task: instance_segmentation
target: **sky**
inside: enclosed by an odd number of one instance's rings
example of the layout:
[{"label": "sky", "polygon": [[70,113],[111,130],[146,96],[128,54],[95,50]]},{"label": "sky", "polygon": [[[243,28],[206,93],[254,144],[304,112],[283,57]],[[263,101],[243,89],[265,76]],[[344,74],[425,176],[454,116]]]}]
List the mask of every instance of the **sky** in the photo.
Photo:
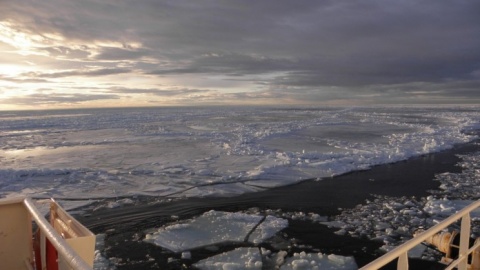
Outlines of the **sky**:
[{"label": "sky", "polygon": [[480,1],[464,0],[449,1],[375,0],[354,1],[266,0],[258,1],[238,0],[0,0],[0,110],[21,109],[47,109],[140,106],[257,105],[363,106],[388,104],[480,104]]}]

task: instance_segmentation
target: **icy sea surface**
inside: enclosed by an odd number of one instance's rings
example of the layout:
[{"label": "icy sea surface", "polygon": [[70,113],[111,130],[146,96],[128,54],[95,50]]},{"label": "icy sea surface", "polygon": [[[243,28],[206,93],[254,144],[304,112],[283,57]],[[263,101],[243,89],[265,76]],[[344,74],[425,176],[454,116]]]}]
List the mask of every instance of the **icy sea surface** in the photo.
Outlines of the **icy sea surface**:
[{"label": "icy sea surface", "polygon": [[[480,107],[448,107],[416,108],[412,107],[336,108],[274,108],[270,107],[196,108],[151,108],[0,112],[0,198],[25,195],[40,199],[52,197],[62,200],[64,208],[72,210],[93,204],[88,211],[93,212],[134,205],[136,198],[147,196],[167,202],[178,198],[229,197],[291,184],[304,180],[325,178],[451,148],[455,145],[475,141],[480,127]],[[461,155],[461,172],[437,174],[433,180],[440,182],[439,190],[432,190],[427,198],[377,196],[351,209],[343,209],[339,215],[328,217],[316,213],[288,212],[282,209],[251,208],[230,212],[211,210],[186,218],[173,215],[164,220],[138,212],[138,225],[133,216],[124,226],[100,219],[97,226],[98,240],[95,269],[354,269],[358,266],[353,254],[338,255],[322,253],[321,248],[308,244],[309,232],[328,226],[338,237],[374,240],[384,252],[409,239],[416,229],[429,227],[478,198],[479,160],[480,153]],[[421,249],[416,256],[432,260],[434,256]],[[476,212],[473,216],[474,224],[478,224],[480,215]],[[473,235],[480,235],[479,226],[474,226]],[[161,203],[152,207],[162,207]]]},{"label": "icy sea surface", "polygon": [[26,194],[38,198],[101,198],[143,195],[170,197],[232,196],[290,184],[307,179],[319,179],[381,164],[404,160],[410,157],[447,149],[455,144],[468,142],[476,138],[467,131],[479,128],[480,107],[434,108],[397,107],[393,108],[313,108],[214,107],[210,108],[146,108],[0,112],[0,198]]}]

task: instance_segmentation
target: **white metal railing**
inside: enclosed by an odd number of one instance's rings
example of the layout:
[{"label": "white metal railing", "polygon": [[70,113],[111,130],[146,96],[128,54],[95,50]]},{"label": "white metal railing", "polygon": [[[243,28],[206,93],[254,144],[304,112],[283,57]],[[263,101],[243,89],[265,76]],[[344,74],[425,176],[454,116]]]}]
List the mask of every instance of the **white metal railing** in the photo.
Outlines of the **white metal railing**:
[{"label": "white metal railing", "polygon": [[50,241],[64,261],[71,269],[80,270],[91,270],[92,268],[79,256],[75,250],[71,248],[69,244],[60,236],[45,218],[42,214],[35,206],[35,205],[30,198],[25,198],[23,202],[25,206],[29,211],[31,215],[46,238]]},{"label": "white metal railing", "polygon": [[[0,269],[9,269],[13,267],[19,268],[19,263],[23,261],[25,269],[34,269],[34,252],[32,240],[32,220],[36,223],[41,233],[43,239],[47,238],[59,255],[57,262],[60,263],[60,258],[63,266],[58,269],[92,270],[92,268],[67,241],[72,239],[64,239],[37,208],[34,203],[30,198],[20,197],[9,199],[0,199],[0,208],[3,207],[4,213],[10,213],[14,212],[19,214],[14,216],[14,218],[21,217],[22,220],[16,220],[13,222],[9,222],[10,216],[2,216],[0,222],[0,237],[3,232],[5,237],[0,242],[0,256],[4,250],[10,250],[12,244],[18,247],[16,251],[22,254],[9,254],[14,256],[14,258],[5,258],[5,253],[2,259],[8,259],[8,263],[3,261],[0,262]],[[38,251],[44,254],[45,250]],[[2,227],[6,231],[2,232]],[[43,267],[40,269],[49,269]],[[22,219],[24,216],[25,220]]]},{"label": "white metal railing", "polygon": [[361,270],[377,270],[394,260],[398,258],[397,267],[398,270],[408,270],[408,251],[420,244],[428,238],[443,230],[452,224],[461,219],[460,243],[459,246],[459,254],[458,258],[449,264],[445,269],[451,270],[449,269],[457,268],[460,270],[467,270],[468,262],[467,260],[469,255],[473,253],[476,249],[480,247],[480,241],[469,248],[471,221],[470,213],[480,207],[480,200],[471,204],[460,211],[444,220],[438,224],[427,230],[382,256],[373,261],[361,268]]}]

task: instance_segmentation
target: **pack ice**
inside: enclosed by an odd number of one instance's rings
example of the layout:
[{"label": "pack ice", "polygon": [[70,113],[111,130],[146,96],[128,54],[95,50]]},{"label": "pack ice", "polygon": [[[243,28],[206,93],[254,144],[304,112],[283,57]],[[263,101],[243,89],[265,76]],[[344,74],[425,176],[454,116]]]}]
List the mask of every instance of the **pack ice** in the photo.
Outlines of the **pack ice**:
[{"label": "pack ice", "polygon": [[96,199],[143,195],[169,197],[232,196],[290,184],[309,179],[319,179],[352,171],[366,169],[375,165],[394,162],[450,148],[455,144],[473,141],[477,136],[463,132],[479,129],[480,107],[467,108],[416,108],[412,107],[384,108],[274,108],[250,107],[224,108],[165,108],[95,109],[23,112],[0,112],[0,197],[26,195],[38,198]]},{"label": "pack ice", "polygon": [[[177,253],[182,252],[182,258],[190,258],[189,251],[198,248],[224,244],[247,243],[258,245],[288,226],[288,220],[269,215],[265,216],[235,212],[236,213],[211,210],[198,217],[186,222],[162,227],[151,233],[146,234],[145,241]],[[212,270],[221,269],[255,269],[260,270],[265,268],[263,261],[268,261],[270,265],[276,269],[358,269],[353,257],[345,257],[332,254],[328,255],[320,253],[294,253],[292,257],[287,257],[287,252],[281,251],[272,254],[270,251],[256,247],[240,247],[228,252],[222,253],[194,263],[195,268]]]}]

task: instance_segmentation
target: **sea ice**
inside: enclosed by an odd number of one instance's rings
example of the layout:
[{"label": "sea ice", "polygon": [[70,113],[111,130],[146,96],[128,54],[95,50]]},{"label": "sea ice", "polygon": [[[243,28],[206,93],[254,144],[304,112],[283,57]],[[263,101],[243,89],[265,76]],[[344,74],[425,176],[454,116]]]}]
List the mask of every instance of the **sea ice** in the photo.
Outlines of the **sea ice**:
[{"label": "sea ice", "polygon": [[145,241],[152,243],[177,253],[197,248],[220,243],[243,242],[247,242],[260,243],[272,236],[277,232],[288,226],[288,221],[283,219],[270,216],[265,217],[258,215],[253,215],[242,213],[232,213],[212,210],[186,223],[180,223],[160,228],[155,232],[146,235]]},{"label": "sea ice", "polygon": [[268,215],[263,222],[259,224],[257,228],[252,232],[248,240],[251,242],[255,244],[259,244],[265,240],[273,236],[279,231],[287,227],[288,227],[288,220],[280,218],[278,218]]},{"label": "sea ice", "polygon": [[221,254],[207,258],[196,263],[193,265],[196,267],[203,270],[234,270],[253,269],[261,270],[263,265],[262,262],[262,258],[258,248],[244,247],[246,248],[238,248],[229,252],[225,252]]},{"label": "sea ice", "polygon": [[[311,253],[299,252],[301,253],[294,253],[293,257],[287,257],[287,252],[281,251],[273,255],[273,261],[275,269],[286,270],[354,270],[358,269],[355,261],[353,257],[346,257],[333,254]],[[202,260],[194,264],[195,267],[204,270],[222,270],[263,269],[262,254],[267,256],[271,253],[266,250],[260,252],[258,248],[246,247],[242,247]]]},{"label": "sea ice", "polygon": [[354,270],[359,269],[353,257],[346,257],[333,254],[328,255],[320,253],[308,253],[302,252],[300,253],[295,253],[293,257],[286,259],[284,264],[280,268],[280,270],[337,270],[341,269],[348,270]]},{"label": "sea ice", "polygon": [[[319,109],[299,108],[295,110],[263,108],[210,109],[152,109],[104,110],[68,112],[18,112],[18,116],[0,116],[0,179],[0,197],[12,196],[20,194],[44,198],[101,198],[140,194],[144,195],[173,197],[186,196],[231,196],[292,183],[306,179],[330,176],[446,149],[456,144],[470,141],[477,138],[463,131],[479,129],[480,111],[479,106],[468,108],[383,108]],[[411,237],[413,231],[422,226],[428,228],[438,220],[453,213],[479,196],[479,153],[462,157],[462,174],[447,173],[438,175],[442,190],[435,192],[440,196],[428,199],[377,197],[374,201],[343,212],[329,225],[339,227],[338,233],[382,241],[387,249]],[[185,223],[164,227],[153,233],[147,235],[148,240],[187,257],[190,248],[218,243],[250,241],[260,243],[288,225],[288,220],[267,216],[262,223],[263,216],[212,211]],[[299,253],[292,258],[284,258],[287,262],[282,269],[313,269],[312,260],[321,261],[319,255]],[[293,212],[289,218],[314,220],[314,216]],[[246,249],[238,252],[257,257],[258,250]],[[221,268],[236,267],[237,259],[222,264]],[[129,202],[119,200],[106,206],[112,208]],[[335,255],[322,255],[322,259],[337,259]],[[474,220],[480,215],[473,213]],[[316,222],[326,221],[320,218]]]},{"label": "sea ice", "polygon": [[[230,196],[293,183],[307,179],[316,179],[340,174],[449,148],[456,144],[474,140],[475,136],[466,134],[462,131],[477,129],[480,116],[480,109],[472,106],[469,110],[452,108],[331,108],[327,109],[297,108],[239,108],[156,108],[144,109],[57,111],[0,113],[0,179],[0,197],[27,195],[39,198],[107,198],[137,194],[153,196]],[[473,182],[460,184],[471,188],[471,193],[478,192]],[[458,188],[447,184],[443,185],[449,191]]]},{"label": "sea ice", "polygon": [[[425,205],[423,209],[426,212],[436,217],[447,217],[453,214],[466,207],[476,201],[468,200],[429,200]],[[470,215],[472,219],[480,219],[480,208],[471,212]]]},{"label": "sea ice", "polygon": [[[380,196],[376,195],[373,201],[367,200],[365,204],[357,206],[353,209],[346,209],[332,221],[322,223],[329,226],[338,228],[337,234],[346,234],[356,237],[365,237],[384,243],[382,250],[387,251],[407,240],[419,229],[428,229],[447,217],[457,212],[478,199],[478,192],[480,169],[478,159],[480,152],[460,156],[461,160],[458,164],[462,169],[459,173],[448,172],[435,175],[436,180],[441,182],[440,190],[429,190],[433,195],[423,198],[415,198]],[[480,221],[480,210],[477,209],[471,213],[472,220],[476,222]],[[480,234],[480,228],[474,224],[472,228],[472,234],[476,239]]]}]

